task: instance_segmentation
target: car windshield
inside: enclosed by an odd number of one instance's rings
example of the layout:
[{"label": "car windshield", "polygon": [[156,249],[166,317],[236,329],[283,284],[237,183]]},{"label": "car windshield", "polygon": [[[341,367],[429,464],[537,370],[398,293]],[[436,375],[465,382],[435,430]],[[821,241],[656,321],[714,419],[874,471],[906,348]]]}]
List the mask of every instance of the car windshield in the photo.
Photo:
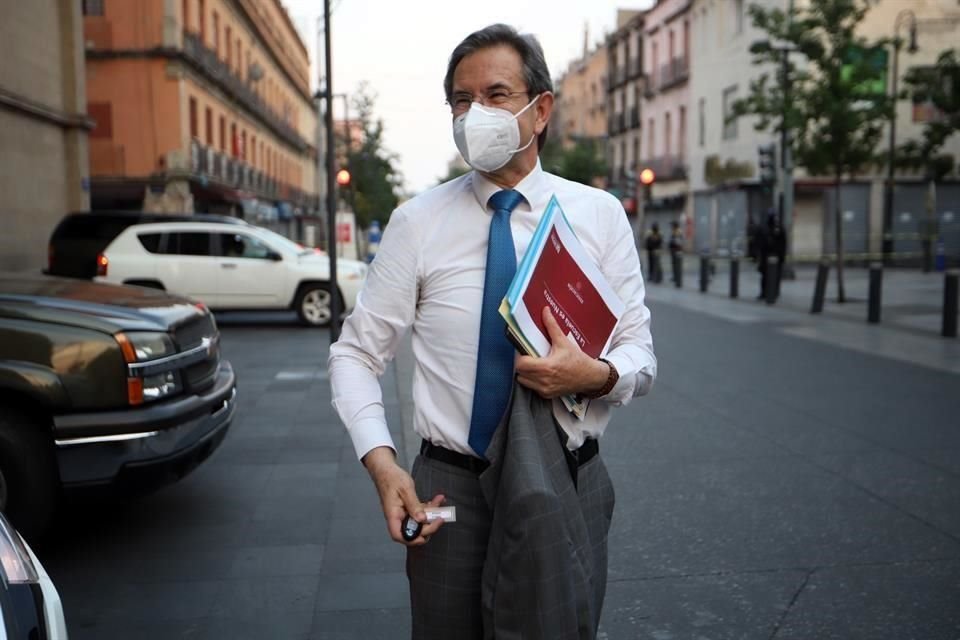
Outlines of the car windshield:
[{"label": "car windshield", "polygon": [[312,249],[308,249],[297,243],[275,232],[265,228],[257,227],[257,231],[264,239],[289,251],[295,252],[299,255],[305,255],[313,253]]}]

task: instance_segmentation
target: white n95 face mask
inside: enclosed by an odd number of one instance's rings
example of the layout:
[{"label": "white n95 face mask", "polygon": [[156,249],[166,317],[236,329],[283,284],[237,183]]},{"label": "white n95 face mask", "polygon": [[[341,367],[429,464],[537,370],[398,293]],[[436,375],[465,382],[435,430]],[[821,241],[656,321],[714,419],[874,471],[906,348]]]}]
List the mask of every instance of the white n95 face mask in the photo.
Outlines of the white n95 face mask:
[{"label": "white n95 face mask", "polygon": [[468,111],[453,120],[453,130],[455,143],[465,162],[474,169],[483,172],[493,172],[505,166],[514,154],[525,149],[531,145],[536,135],[535,133],[524,146],[519,148],[520,134],[517,118],[528,109],[539,99],[539,95],[516,114],[504,109],[484,106],[474,101]]}]

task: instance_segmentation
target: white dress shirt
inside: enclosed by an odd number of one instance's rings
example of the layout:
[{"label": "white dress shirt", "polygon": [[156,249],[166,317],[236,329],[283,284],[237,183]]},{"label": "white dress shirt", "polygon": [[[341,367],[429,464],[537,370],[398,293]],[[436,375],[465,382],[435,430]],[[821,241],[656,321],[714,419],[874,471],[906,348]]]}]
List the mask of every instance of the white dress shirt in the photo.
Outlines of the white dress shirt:
[{"label": "white dress shirt", "polygon": [[[379,379],[409,328],[416,365],[413,373],[414,431],[431,443],[465,454],[475,455],[468,443],[475,379],[488,235],[492,212],[486,202],[501,188],[474,171],[414,197],[393,212],[354,310],[345,322],[340,339],[331,347],[329,365],[334,405],[349,432],[359,458],[378,446],[394,447],[386,422]],[[559,399],[553,401],[555,418],[569,436],[568,447],[575,451],[587,437],[601,437],[608,423],[611,405],[621,405],[650,391],[657,369],[650,330],[650,313],[644,303],[645,290],[631,228],[620,202],[609,193],[545,173],[538,164],[515,188],[524,198],[511,215],[510,223],[519,263],[550,198],[554,193],[585,248],[626,306],[606,357],[619,372],[619,381],[609,394],[592,402],[583,421],[568,413]]]}]

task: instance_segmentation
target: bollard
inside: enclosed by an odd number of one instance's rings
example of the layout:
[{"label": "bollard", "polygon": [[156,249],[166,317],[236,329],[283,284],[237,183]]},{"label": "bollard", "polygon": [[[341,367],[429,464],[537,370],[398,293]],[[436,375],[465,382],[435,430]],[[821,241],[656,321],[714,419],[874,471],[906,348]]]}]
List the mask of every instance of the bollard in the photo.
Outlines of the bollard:
[{"label": "bollard", "polygon": [[769,256],[767,260],[765,276],[765,300],[767,304],[775,304],[777,297],[777,284],[779,268],[779,262],[777,257],[773,256]]},{"label": "bollard", "polygon": [[707,292],[709,281],[709,255],[701,255],[700,262],[700,292],[703,293]]},{"label": "bollard", "polygon": [[826,288],[830,267],[828,260],[822,260],[819,264],[816,279],[815,288],[811,312],[814,314],[823,312]]},{"label": "bollard", "polygon": [[867,322],[872,324],[876,324],[880,323],[881,315],[882,282],[883,268],[881,263],[874,262],[870,264],[869,275],[868,314]]},{"label": "bollard", "polygon": [[960,280],[960,271],[954,270],[949,270],[945,276],[943,306],[942,337],[957,337],[958,333],[958,280]]},{"label": "bollard", "polygon": [[683,255],[681,252],[677,252],[673,255],[672,266],[674,277],[675,286],[678,288],[682,288],[683,274]]},{"label": "bollard", "polygon": [[732,256],[730,263],[730,292],[729,294],[731,298],[738,298],[739,292],[739,258],[736,256]]}]

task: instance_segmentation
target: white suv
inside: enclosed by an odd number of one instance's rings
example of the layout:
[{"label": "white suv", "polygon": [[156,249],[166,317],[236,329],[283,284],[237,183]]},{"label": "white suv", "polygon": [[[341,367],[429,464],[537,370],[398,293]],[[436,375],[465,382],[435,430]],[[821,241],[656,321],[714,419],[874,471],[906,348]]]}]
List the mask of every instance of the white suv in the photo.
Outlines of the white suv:
[{"label": "white suv", "polygon": [[[295,309],[303,323],[314,326],[327,325],[331,318],[331,297],[329,291],[329,259],[327,255],[304,247],[272,231],[255,226],[191,221],[132,225],[117,236],[97,258],[98,270],[97,281],[159,288],[195,299],[214,310]],[[337,259],[337,278],[344,312],[352,310],[367,273],[367,264],[353,260]]]}]

